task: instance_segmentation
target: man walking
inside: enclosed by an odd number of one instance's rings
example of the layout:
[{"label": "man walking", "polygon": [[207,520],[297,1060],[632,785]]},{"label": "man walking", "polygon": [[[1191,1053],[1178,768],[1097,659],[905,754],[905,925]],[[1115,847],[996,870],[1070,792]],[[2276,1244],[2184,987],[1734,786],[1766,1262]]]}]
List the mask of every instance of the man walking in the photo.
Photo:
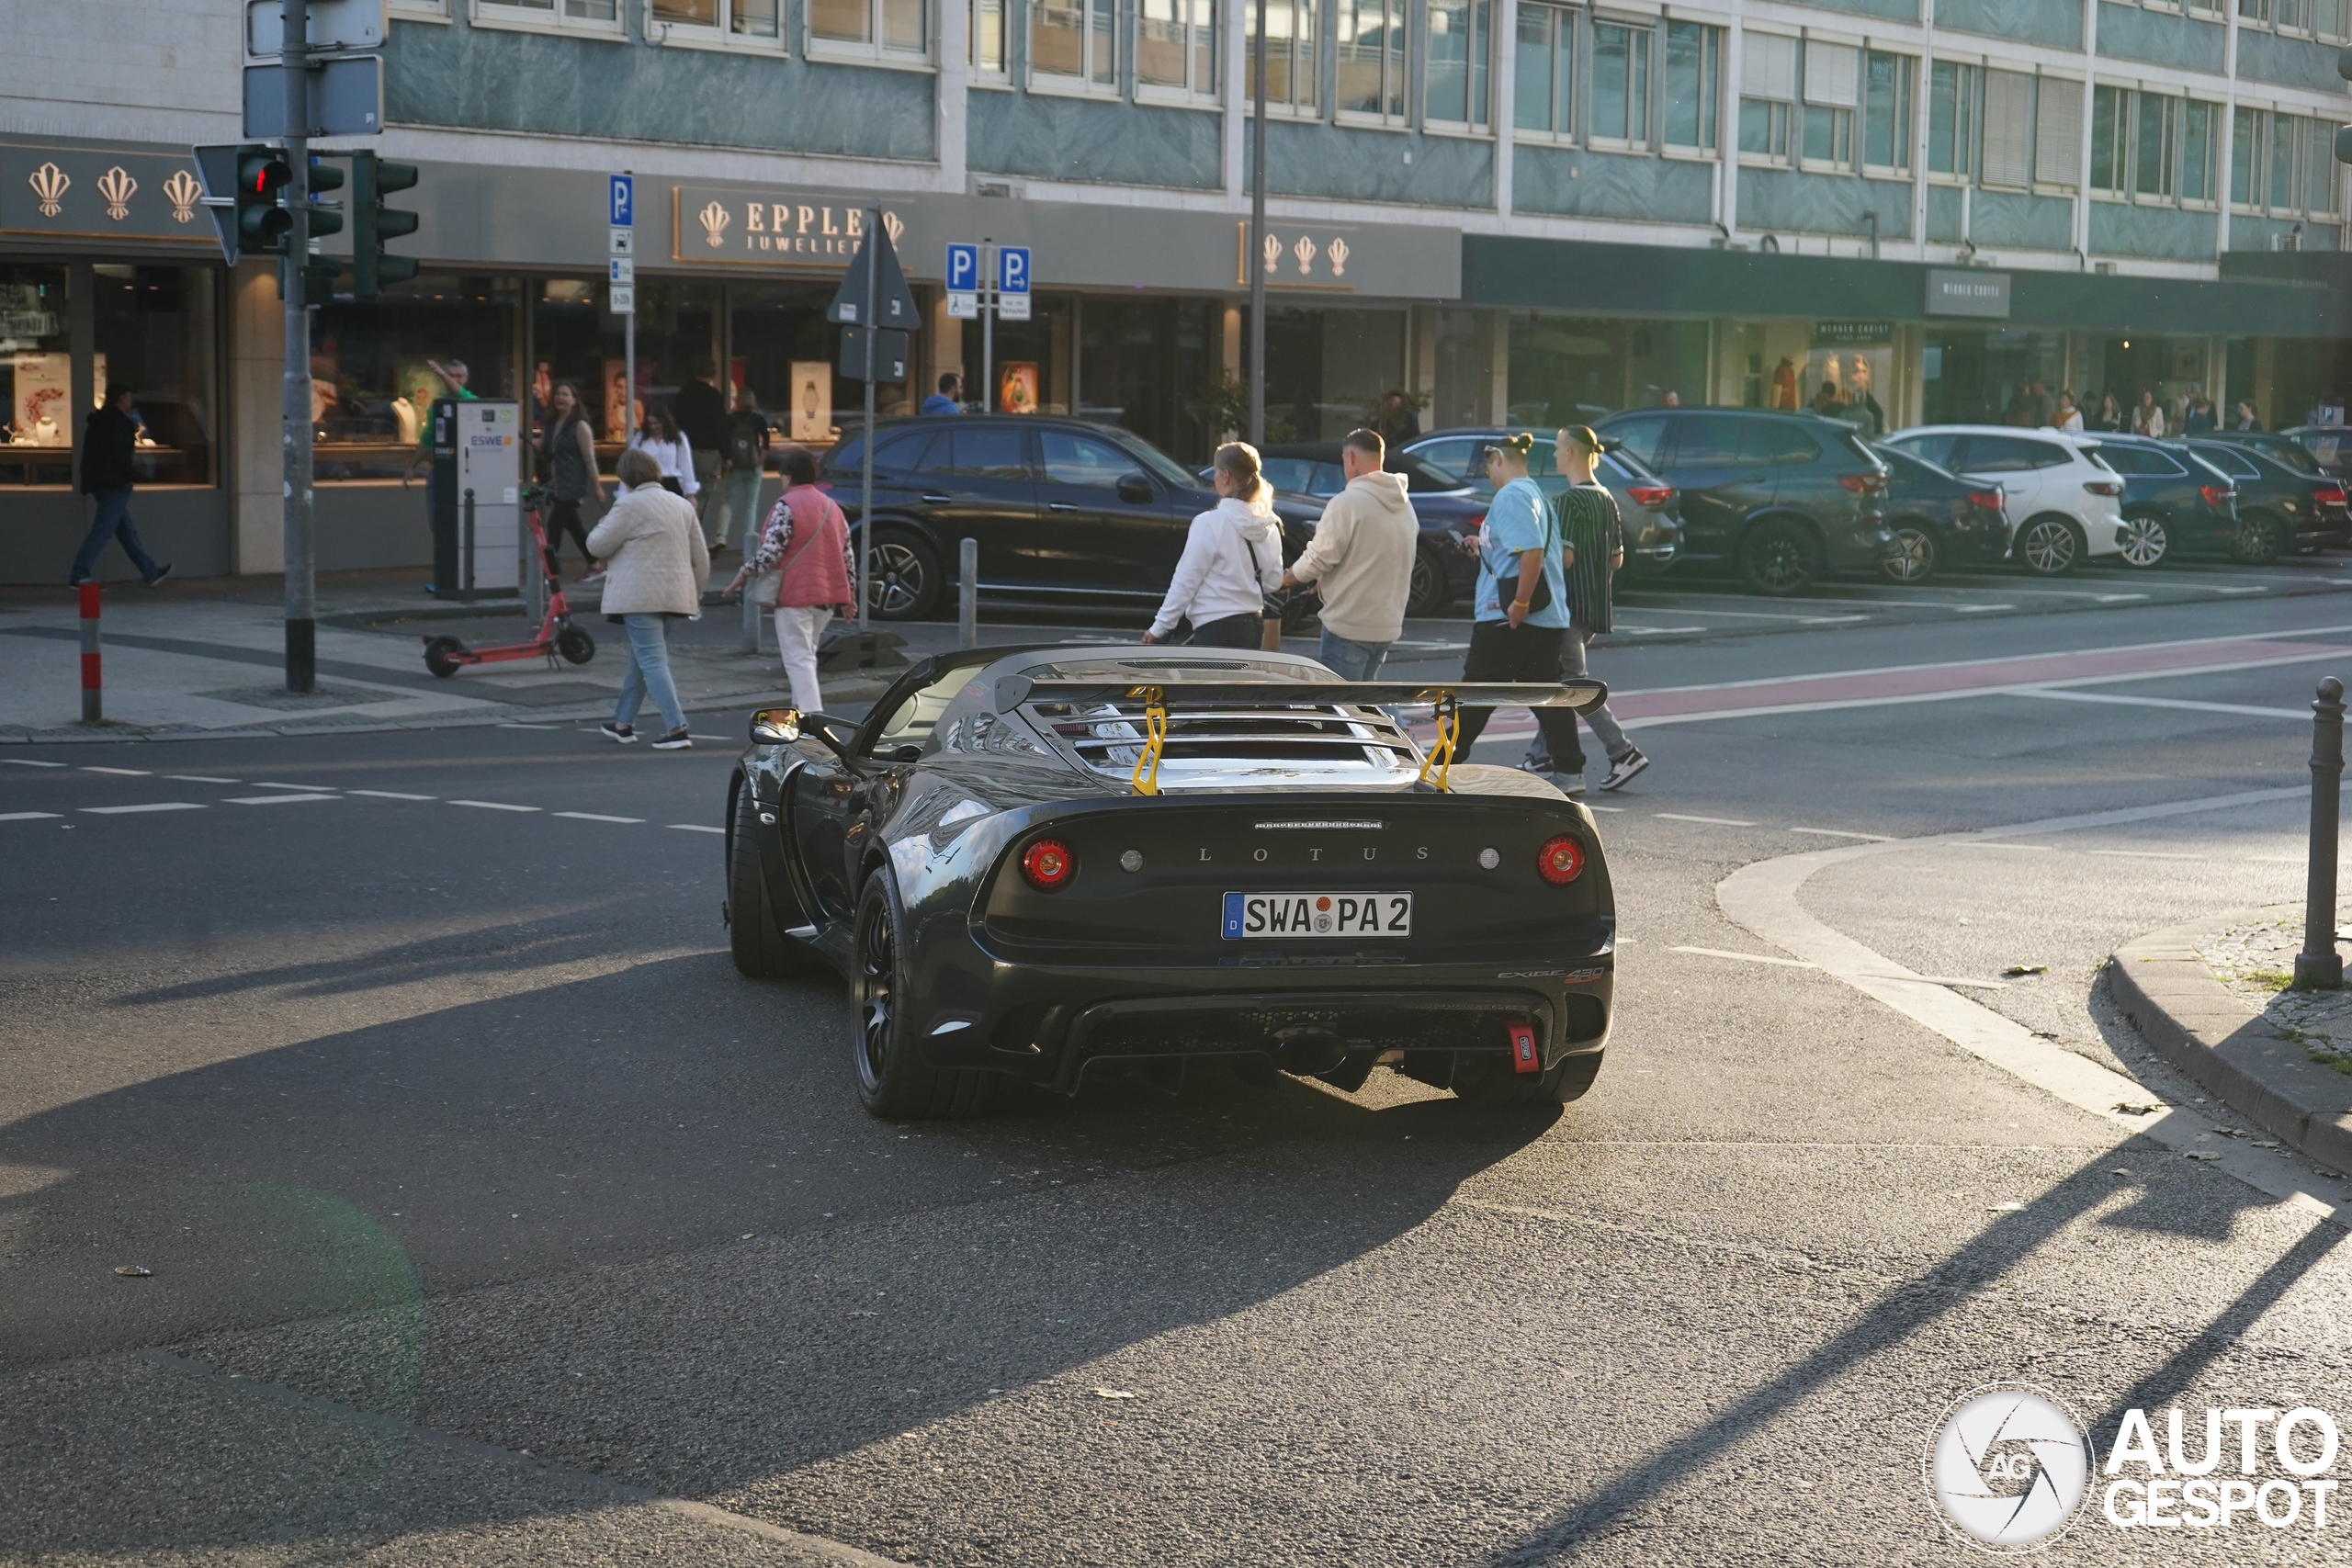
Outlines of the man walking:
[{"label": "man walking", "polygon": [[698,511],[707,534],[715,536],[707,547],[714,552],[724,548],[728,521],[726,494],[718,484],[721,460],[729,439],[729,412],[727,396],[716,383],[716,362],[707,358],[695,362],[693,378],[681,388],[672,401],[672,412],[691,452]]},{"label": "man walking", "polygon": [[963,413],[963,387],[960,373],[951,371],[941,374],[937,381],[937,390],[923,400],[919,412],[923,416],[956,415]]},{"label": "man walking", "polygon": [[1314,584],[1322,602],[1318,660],[1351,682],[1373,681],[1402,627],[1419,530],[1404,476],[1384,471],[1385,446],[1380,434],[1358,428],[1341,441],[1340,457],[1346,485],[1327,505],[1311,541],[1283,576],[1284,588]]},{"label": "man walking", "polygon": [[748,556],[757,543],[762,525],[759,508],[761,484],[775,427],[758,408],[755,392],[747,385],[737,391],[736,412],[729,427],[723,470],[729,526],[740,525],[742,536],[741,550]]},{"label": "man walking", "polygon": [[130,388],[117,387],[104,406],[92,412],[85,422],[81,464],[81,491],[96,499],[96,517],[69,573],[69,584],[76,587],[91,580],[100,556],[109,540],[118,540],[149,588],[161,584],[174,570],[170,563],[158,564],[146,553],[129,512],[135,474],[134,453],[139,423],[134,412],[135,395]]},{"label": "man walking", "polygon": [[[1571,625],[1561,647],[1564,679],[1584,678],[1588,673],[1588,648],[1593,637],[1612,630],[1612,580],[1624,564],[1623,521],[1613,494],[1595,479],[1593,466],[1601,450],[1600,437],[1585,426],[1561,428],[1555,438],[1555,463],[1570,484],[1553,499],[1566,552],[1566,581]],[[1581,716],[1603,747],[1611,767],[1600,788],[1614,792],[1649,766],[1649,760],[1632,743],[1606,704]]]}]

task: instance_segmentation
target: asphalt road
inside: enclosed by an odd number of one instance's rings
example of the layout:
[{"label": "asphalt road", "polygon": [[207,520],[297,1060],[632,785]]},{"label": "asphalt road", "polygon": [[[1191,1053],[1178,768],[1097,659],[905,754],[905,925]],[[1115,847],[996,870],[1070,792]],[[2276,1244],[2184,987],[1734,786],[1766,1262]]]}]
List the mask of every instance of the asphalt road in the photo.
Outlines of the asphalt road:
[{"label": "asphalt road", "polygon": [[[1848,845],[1801,894],[1818,920],[2184,1107],[2196,1093],[2153,1066],[2106,1003],[2097,966],[2121,940],[2208,912],[2295,897],[2311,686],[2352,662],[2352,563],[2070,581],[2148,599],[2029,599],[2016,578],[1939,592],[1840,587],[1813,609],[1708,591],[1632,596],[1626,635],[1596,659],[1657,764],[1600,817],[1623,919],[1617,1032],[1595,1091],[1557,1115],[1497,1120],[1384,1073],[1357,1096],[1198,1078],[1173,1100],[1137,1089],[1029,1099],[973,1122],[894,1127],[855,1111],[840,987],[742,980],[724,955],[717,822],[741,715],[697,716],[692,753],[622,750],[577,727],[6,750],[0,757],[0,1562],[843,1562],[828,1541],[910,1563],[1970,1562],[1924,1495],[1918,1459],[1937,1414],[1990,1378],[2056,1390],[2097,1429],[2126,1404],[2351,1408],[2337,1226],[2001,1070],[1725,918],[1715,886],[1741,866]],[[2052,1562],[2337,1562],[2331,1534],[2298,1528],[2126,1532],[2090,1517],[2050,1551]],[[2233,803],[1973,844],[1883,841],[2207,800]],[[1460,622],[1415,625],[1401,670],[1457,669]],[[1480,756],[1510,761],[1523,744],[1501,723]]]}]

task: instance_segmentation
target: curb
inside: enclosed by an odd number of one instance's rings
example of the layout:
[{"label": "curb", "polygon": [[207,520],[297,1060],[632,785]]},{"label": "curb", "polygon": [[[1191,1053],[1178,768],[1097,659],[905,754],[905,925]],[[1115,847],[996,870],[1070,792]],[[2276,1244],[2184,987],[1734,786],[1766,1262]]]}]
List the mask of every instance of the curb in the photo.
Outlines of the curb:
[{"label": "curb", "polygon": [[2201,947],[2228,929],[2258,920],[2298,916],[2302,907],[2299,903],[2252,909],[2154,931],[2118,949],[2108,970],[2112,994],[2127,1020],[2157,1053],[2233,1109],[2313,1160],[2336,1171],[2352,1168],[2352,1079],[2310,1060],[2299,1041],[2279,1032],[2222,984],[2199,954]]}]

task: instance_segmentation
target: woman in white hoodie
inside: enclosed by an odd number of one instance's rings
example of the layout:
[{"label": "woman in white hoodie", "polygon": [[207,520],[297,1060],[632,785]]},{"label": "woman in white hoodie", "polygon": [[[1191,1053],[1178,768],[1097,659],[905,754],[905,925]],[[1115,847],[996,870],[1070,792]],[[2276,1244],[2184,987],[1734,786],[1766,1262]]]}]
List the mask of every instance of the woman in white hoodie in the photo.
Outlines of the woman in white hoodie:
[{"label": "woman in white hoodie", "polygon": [[1182,618],[1193,624],[1189,645],[1251,649],[1261,648],[1265,595],[1281,585],[1283,569],[1280,526],[1272,507],[1272,488],[1261,479],[1259,453],[1246,443],[1229,443],[1218,448],[1213,460],[1213,481],[1220,501],[1216,507],[1195,516],[1166,596],[1143,643],[1165,642]]}]

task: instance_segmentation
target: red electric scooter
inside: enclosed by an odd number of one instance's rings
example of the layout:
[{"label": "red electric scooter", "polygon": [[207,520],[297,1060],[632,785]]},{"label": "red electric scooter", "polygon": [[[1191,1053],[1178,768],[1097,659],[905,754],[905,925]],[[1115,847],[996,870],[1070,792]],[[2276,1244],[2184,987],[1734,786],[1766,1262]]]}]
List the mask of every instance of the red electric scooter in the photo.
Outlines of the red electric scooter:
[{"label": "red electric scooter", "polygon": [[[594,657],[595,644],[588,633],[571,622],[560,577],[551,569],[548,574],[548,602],[545,615],[533,641],[470,649],[460,638],[446,635],[426,638],[424,654],[429,671],[436,677],[449,678],[466,665],[510,661],[544,656],[552,670],[560,658],[576,665],[585,664]],[[547,492],[535,487],[525,491],[523,513],[544,564],[550,559],[540,513]]]}]

